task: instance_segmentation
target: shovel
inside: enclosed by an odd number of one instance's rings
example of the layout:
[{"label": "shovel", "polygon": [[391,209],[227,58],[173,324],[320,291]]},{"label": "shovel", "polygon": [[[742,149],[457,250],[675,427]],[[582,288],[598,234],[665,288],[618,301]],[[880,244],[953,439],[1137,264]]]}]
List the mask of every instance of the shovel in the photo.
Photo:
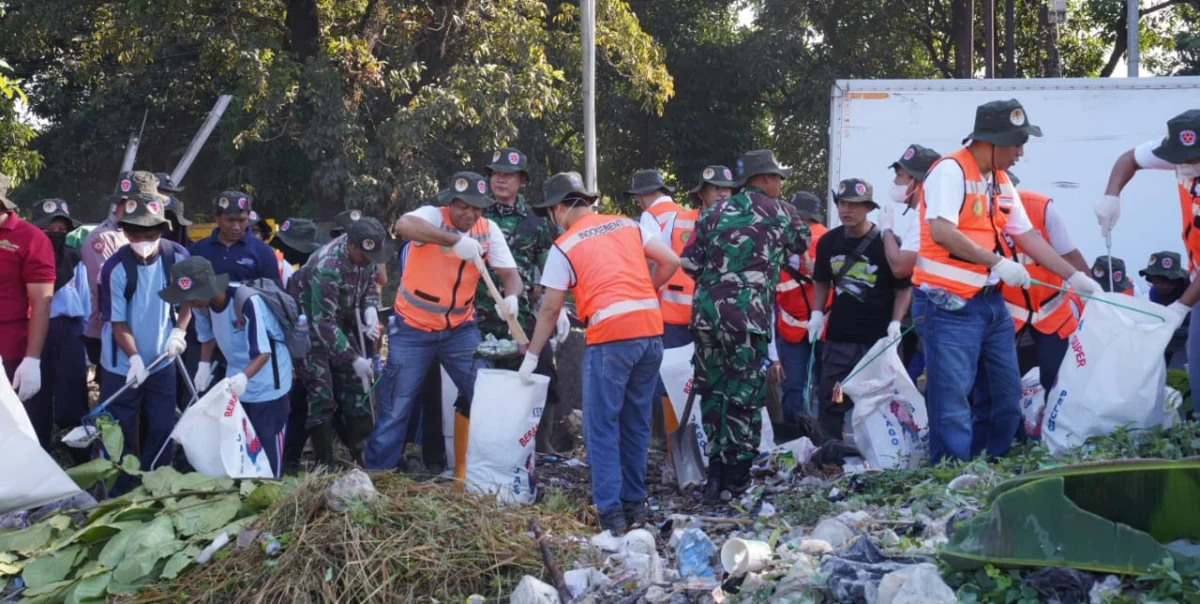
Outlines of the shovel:
[{"label": "shovel", "polygon": [[693,387],[690,391],[677,429],[668,435],[668,446],[674,466],[678,485],[681,491],[701,485],[705,480],[705,473],[703,463],[703,452],[700,447],[695,431],[695,427],[690,423],[690,417],[697,390]]}]

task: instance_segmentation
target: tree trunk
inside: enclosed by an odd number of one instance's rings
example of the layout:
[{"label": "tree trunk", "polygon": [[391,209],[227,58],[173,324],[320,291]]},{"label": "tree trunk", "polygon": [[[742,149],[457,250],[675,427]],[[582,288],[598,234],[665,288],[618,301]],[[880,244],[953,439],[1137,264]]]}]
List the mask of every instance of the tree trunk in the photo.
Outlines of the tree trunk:
[{"label": "tree trunk", "polygon": [[955,50],[955,65],[956,77],[968,79],[974,77],[974,37],[973,14],[974,4],[973,0],[953,0],[952,9],[952,27]]},{"label": "tree trunk", "polygon": [[1040,77],[1053,78],[1062,78],[1061,57],[1058,49],[1059,33],[1057,24],[1050,23],[1049,14],[1049,7],[1047,3],[1043,3],[1039,11],[1039,27],[1044,45],[1045,54],[1041,63]]}]

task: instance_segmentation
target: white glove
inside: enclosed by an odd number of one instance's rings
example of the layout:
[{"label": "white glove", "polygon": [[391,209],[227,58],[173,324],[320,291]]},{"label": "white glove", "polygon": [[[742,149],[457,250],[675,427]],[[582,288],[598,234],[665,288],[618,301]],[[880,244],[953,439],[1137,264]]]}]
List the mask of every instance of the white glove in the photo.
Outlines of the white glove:
[{"label": "white glove", "polygon": [[461,260],[468,262],[473,262],[482,255],[482,248],[480,244],[472,238],[467,236],[461,236],[459,240],[454,244],[452,249]]},{"label": "white glove", "polygon": [[1082,272],[1077,271],[1068,278],[1068,283],[1076,292],[1090,296],[1098,296],[1104,293],[1104,291],[1100,284],[1093,279]]},{"label": "white glove", "polygon": [[213,378],[212,371],[212,363],[202,361],[198,363],[197,370],[193,379],[193,384],[199,394],[209,389]]},{"label": "white glove", "polygon": [[372,364],[370,360],[364,357],[357,357],[353,363],[353,370],[364,386],[364,390],[370,390],[371,379],[373,378]]},{"label": "white glove", "polygon": [[17,391],[21,401],[26,401],[30,399],[40,391],[41,387],[40,358],[30,357],[26,356],[15,371],[11,386]]},{"label": "white glove", "polygon": [[531,351],[527,351],[518,373],[524,383],[530,385],[534,383],[532,376],[537,367],[539,360],[539,355]]},{"label": "white glove", "polygon": [[139,386],[147,379],[148,374],[141,356],[136,354],[129,358],[129,368],[127,375],[126,383],[131,384],[135,387]]},{"label": "white glove", "polygon": [[810,342],[816,342],[820,337],[823,331],[826,321],[825,313],[822,311],[812,311],[811,315],[806,327],[808,332]]},{"label": "white glove", "polygon": [[244,373],[239,373],[227,379],[227,387],[232,394],[239,397],[245,392],[248,379]]},{"label": "white glove", "polygon": [[363,311],[363,325],[364,333],[368,340],[375,342],[380,336],[378,310],[374,307],[369,307]]},{"label": "white glove", "polygon": [[887,331],[887,335],[890,340],[895,340],[901,337],[901,325],[899,321],[893,321],[888,324]]},{"label": "white glove", "polygon": [[566,341],[570,333],[570,322],[568,314],[565,308],[561,308],[556,323],[555,341],[561,344]]},{"label": "white glove", "polygon": [[172,358],[180,356],[185,352],[187,347],[186,338],[186,333],[183,329],[177,328],[173,328],[166,341],[164,351]]},{"label": "white glove", "polygon": [[516,318],[518,316],[519,302],[517,295],[511,295],[504,298],[503,301],[510,317]]},{"label": "white glove", "polygon": [[768,341],[768,358],[770,362],[774,363],[779,362],[779,358],[776,341],[778,334],[775,334],[775,337]]},{"label": "white glove", "polygon": [[1012,287],[1028,288],[1030,286],[1031,278],[1025,267],[1007,258],[1002,258],[999,262],[991,268],[991,272],[998,277],[1003,283]]},{"label": "white glove", "polygon": [[1177,301],[1165,308],[1172,316],[1168,318],[1174,319],[1174,324],[1177,329],[1188,316],[1191,312],[1191,308],[1178,301]]},{"label": "white glove", "polygon": [[1095,207],[1095,211],[1101,230],[1102,236],[1107,236],[1115,226],[1120,216],[1120,200],[1119,196],[1109,195],[1104,195]]},{"label": "white glove", "polygon": [[882,231],[894,231],[894,204],[885,203],[880,207],[879,214],[879,226]]}]

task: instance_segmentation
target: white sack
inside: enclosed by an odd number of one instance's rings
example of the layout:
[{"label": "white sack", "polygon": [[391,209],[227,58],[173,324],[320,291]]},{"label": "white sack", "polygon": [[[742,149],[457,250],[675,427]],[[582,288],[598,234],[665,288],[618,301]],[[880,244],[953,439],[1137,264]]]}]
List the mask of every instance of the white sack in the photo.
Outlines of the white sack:
[{"label": "white sack", "polygon": [[38,507],[71,496],[80,491],[75,483],[41,447],[31,422],[4,372],[0,370],[0,457],[9,469],[0,473],[0,514]]},{"label": "white sack", "polygon": [[[913,469],[923,464],[928,456],[928,419],[924,399],[910,378],[895,346],[889,346],[893,340],[885,337],[877,342],[865,355],[851,373],[856,375],[841,387],[845,396],[853,401],[854,407],[852,415],[853,441],[869,467],[879,469],[898,468]],[[886,352],[876,357],[886,347]]]},{"label": "white sack", "polygon": [[1040,367],[1033,367],[1022,379],[1021,407],[1025,432],[1028,438],[1035,441],[1041,439],[1041,427],[1046,404],[1046,399],[1044,391],[1040,383]]},{"label": "white sack", "polygon": [[[694,431],[701,451],[707,451],[708,440],[701,421],[701,396],[696,395],[688,420],[685,422],[682,415],[686,406],[688,396],[694,386],[692,361],[694,354],[694,344],[690,343],[684,346],[663,350],[663,358],[660,368],[660,376],[674,411],[680,429],[690,429]],[[706,468],[708,460],[706,454],[701,460]]]},{"label": "white sack", "polygon": [[544,408],[549,385],[549,377],[533,374],[534,384],[526,385],[516,371],[492,369],[479,369],[476,374],[475,395],[472,400],[470,428],[467,448],[466,485],[468,490],[494,493],[502,503],[532,504],[536,495],[535,468],[536,434]]},{"label": "white sack", "polygon": [[201,399],[185,411],[172,433],[172,437],[182,446],[189,462],[197,472],[211,476],[228,476],[234,478],[273,478],[274,474],[262,445],[241,404],[228,388],[226,379],[213,386]]}]

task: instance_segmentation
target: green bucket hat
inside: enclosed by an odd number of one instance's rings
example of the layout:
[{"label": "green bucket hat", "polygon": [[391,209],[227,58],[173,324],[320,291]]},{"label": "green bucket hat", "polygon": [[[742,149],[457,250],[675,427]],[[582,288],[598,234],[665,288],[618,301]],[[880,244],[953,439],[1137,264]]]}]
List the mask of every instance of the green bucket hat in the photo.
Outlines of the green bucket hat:
[{"label": "green bucket hat", "polygon": [[834,202],[843,201],[853,203],[868,203],[874,208],[879,208],[878,204],[873,199],[873,188],[866,180],[855,178],[850,178],[841,181],[837,190],[833,192]]},{"label": "green bucket hat", "polygon": [[675,191],[675,187],[669,186],[665,184],[661,172],[657,170],[641,170],[633,173],[631,179],[631,188],[625,192],[629,196],[653,193],[657,191],[662,191],[672,195]]},{"label": "green bucket hat", "polygon": [[785,168],[779,165],[772,150],[763,149],[747,152],[737,161],[738,186],[744,186],[751,177],[763,174],[776,174],[785,179],[790,178],[793,171],[789,168]]},{"label": "green bucket hat", "polygon": [[901,169],[919,182],[923,182],[932,165],[942,156],[937,152],[921,145],[913,144],[908,147],[899,160],[892,163],[888,168],[893,169]]},{"label": "green bucket hat", "polygon": [[450,186],[438,195],[446,205],[456,199],[476,208],[485,209],[495,204],[495,200],[488,195],[488,183],[486,178],[474,172],[466,171],[460,171],[453,175]]},{"label": "green bucket hat", "polygon": [[808,220],[820,222],[824,222],[824,214],[821,201],[814,193],[803,191],[794,195],[790,201],[799,216]]},{"label": "green bucket hat", "polygon": [[213,201],[214,208],[217,213],[226,214],[233,216],[237,216],[244,213],[248,214],[253,211],[253,199],[245,193],[234,190],[227,190],[220,193]]},{"label": "green bucket hat", "polygon": [[728,167],[721,165],[712,165],[704,168],[701,173],[701,177],[698,183],[694,188],[690,190],[690,194],[698,194],[705,184],[708,184],[719,187],[733,189],[737,187],[738,183],[734,178],[734,174]]},{"label": "green bucket hat", "polygon": [[1168,134],[1157,148],[1152,151],[1154,155],[1172,164],[1181,165],[1200,158],[1200,113],[1200,109],[1194,109],[1185,112],[1168,121]]},{"label": "green bucket hat", "polygon": [[158,292],[159,297],[169,304],[176,305],[189,301],[208,301],[228,289],[229,279],[227,274],[216,275],[212,265],[207,258],[200,256],[193,256],[173,264],[171,272],[171,281],[165,288]]},{"label": "green bucket hat", "polygon": [[120,220],[120,224],[147,227],[154,227],[162,225],[170,225],[170,221],[165,215],[165,197],[156,193],[152,197],[140,193],[128,196],[120,204],[124,204],[124,214]]},{"label": "green bucket hat", "polygon": [[319,238],[318,229],[315,223],[311,220],[303,218],[288,218],[280,225],[271,243],[278,242],[304,254],[310,254],[318,249],[322,245]]},{"label": "green bucket hat", "polygon": [[570,195],[574,194],[593,201],[599,197],[598,193],[586,191],[581,174],[575,172],[564,172],[553,175],[543,183],[543,199],[539,202],[535,203],[533,207],[542,209],[552,207],[561,203]]},{"label": "green bucket hat", "polygon": [[128,199],[139,197],[147,201],[157,201],[165,208],[168,197],[158,192],[159,181],[152,173],[145,171],[134,171],[123,174],[118,182],[114,192],[121,199]]},{"label": "green bucket hat", "polygon": [[1181,255],[1175,252],[1162,251],[1151,255],[1146,268],[1139,271],[1139,275],[1145,278],[1153,276],[1162,277],[1173,280],[1188,278],[1188,273],[1182,262]]},{"label": "green bucket hat", "polygon": [[384,264],[389,260],[388,241],[388,233],[379,221],[371,217],[364,217],[348,226],[346,234],[348,241],[360,247],[369,260],[376,264]]},{"label": "green bucket hat", "polygon": [[39,228],[45,229],[53,220],[59,218],[64,218],[71,224],[71,230],[77,229],[81,224],[70,215],[67,201],[55,198],[42,200],[34,203],[32,211],[33,219],[33,224]]},{"label": "green bucket hat", "polygon": [[510,148],[500,148],[493,153],[492,162],[487,167],[488,172],[513,173],[524,173],[528,177],[527,164],[527,158],[523,153],[516,149]]},{"label": "green bucket hat", "polygon": [[970,140],[992,143],[998,146],[1011,147],[1022,145],[1032,136],[1041,137],[1043,132],[1039,127],[1031,124],[1021,103],[1014,99],[989,102],[977,107],[974,129],[963,141],[965,143]]},{"label": "green bucket hat", "polygon": [[[1113,257],[1111,261],[1113,281],[1115,288],[1115,293],[1123,293],[1133,289],[1133,283],[1127,274],[1125,264],[1122,259]],[[1096,281],[1100,283],[1104,291],[1109,291],[1109,284],[1108,273],[1109,265],[1108,256],[1099,256],[1092,265],[1092,274]]]}]

